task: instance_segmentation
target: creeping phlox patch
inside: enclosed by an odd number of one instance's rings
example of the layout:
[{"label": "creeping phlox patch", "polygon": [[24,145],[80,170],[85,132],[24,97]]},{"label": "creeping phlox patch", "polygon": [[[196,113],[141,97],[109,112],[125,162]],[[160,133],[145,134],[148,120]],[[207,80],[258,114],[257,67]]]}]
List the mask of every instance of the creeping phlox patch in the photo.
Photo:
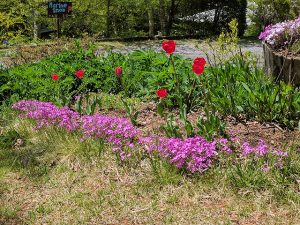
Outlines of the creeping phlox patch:
[{"label": "creeping phlox patch", "polygon": [[248,142],[240,143],[239,139],[233,136],[229,139],[220,139],[210,142],[203,137],[199,136],[184,139],[153,136],[143,136],[140,130],[133,126],[128,119],[115,117],[105,116],[97,114],[89,116],[85,115],[83,116],[67,107],[60,108],[49,102],[42,102],[35,100],[23,100],[14,104],[12,108],[22,112],[21,116],[35,120],[37,124],[35,128],[38,129],[49,126],[56,126],[65,129],[69,132],[78,131],[82,133],[82,141],[88,138],[102,139],[113,146],[113,151],[119,154],[121,160],[125,160],[134,155],[136,149],[143,148],[149,154],[158,153],[160,157],[168,159],[170,163],[180,169],[184,169],[191,173],[202,172],[210,168],[220,155],[227,155],[236,154],[240,157],[250,157],[261,158],[269,156],[274,156],[277,160],[274,166],[281,168],[283,167],[284,158],[288,156],[287,152],[280,150],[271,151],[268,145],[262,139],[257,146],[251,146]]},{"label": "creeping phlox patch", "polygon": [[119,153],[121,160],[125,160],[127,158],[132,156],[132,154],[127,152],[133,151],[136,146],[135,145],[140,133],[126,118],[122,118],[106,116],[96,114],[91,116],[85,116],[87,115],[81,117],[81,129],[84,135],[83,139],[92,137],[93,138],[100,138],[113,145],[113,151]]},{"label": "creeping phlox patch", "polygon": [[198,136],[194,137],[185,139],[175,138],[156,137],[144,138],[142,141],[145,145],[147,147],[147,151],[151,153],[151,152],[158,151],[163,158],[168,158],[172,164],[181,169],[185,168],[189,171],[193,173],[198,172],[202,172],[211,166],[213,160],[217,155],[216,142],[209,142],[202,137]]},{"label": "creeping phlox patch", "polygon": [[58,126],[66,129],[69,131],[74,131],[78,129],[80,125],[79,126],[79,122],[80,114],[73,111],[67,107],[60,108],[49,102],[42,102],[35,100],[25,100],[15,103],[11,108],[24,112],[23,116],[30,119],[34,119],[37,123],[36,128],[37,129],[48,126]]}]

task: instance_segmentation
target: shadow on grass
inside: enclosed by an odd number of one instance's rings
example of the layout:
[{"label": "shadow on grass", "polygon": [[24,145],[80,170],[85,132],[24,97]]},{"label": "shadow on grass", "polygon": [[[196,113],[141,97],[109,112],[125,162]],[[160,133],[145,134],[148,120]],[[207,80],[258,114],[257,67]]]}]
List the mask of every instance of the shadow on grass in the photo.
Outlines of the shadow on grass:
[{"label": "shadow on grass", "polygon": [[1,149],[0,152],[0,179],[1,177],[1,173],[10,172],[8,171],[16,172],[20,172],[24,174],[30,178],[31,179],[35,180],[45,176],[48,174],[49,170],[49,166],[42,163],[37,159],[40,157],[46,152],[46,150],[30,149],[21,149],[23,150],[15,149]]}]

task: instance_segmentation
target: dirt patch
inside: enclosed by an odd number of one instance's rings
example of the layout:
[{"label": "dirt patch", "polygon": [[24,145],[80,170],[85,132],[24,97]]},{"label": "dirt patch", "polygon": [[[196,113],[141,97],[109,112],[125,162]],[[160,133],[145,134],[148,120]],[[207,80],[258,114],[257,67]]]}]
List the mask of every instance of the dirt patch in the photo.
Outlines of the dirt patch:
[{"label": "dirt patch", "polygon": [[[286,148],[290,147],[300,138],[300,134],[298,130],[289,130],[281,127],[277,124],[273,123],[260,123],[256,121],[237,121],[235,118],[229,117],[225,119],[226,123],[226,130],[228,134],[233,134],[240,139],[242,143],[244,142],[248,142],[253,145],[257,144],[260,140],[264,140],[272,147],[276,149],[281,148]],[[164,132],[162,126],[166,124],[166,118],[163,118],[157,114],[156,107],[156,103],[142,103],[139,108],[140,113],[138,117],[139,126],[138,128],[142,131],[145,136],[153,135],[164,136]],[[99,111],[98,113],[107,115],[111,116],[122,117],[127,117],[125,110],[117,110],[111,109],[108,111]],[[188,119],[190,120],[194,127],[196,127],[197,121],[200,115],[204,116],[203,111],[199,110],[188,114]],[[179,125],[180,128],[182,125],[179,119],[179,114],[176,110],[173,112],[175,115],[175,120]],[[182,133],[184,133],[184,129],[182,128]]]}]

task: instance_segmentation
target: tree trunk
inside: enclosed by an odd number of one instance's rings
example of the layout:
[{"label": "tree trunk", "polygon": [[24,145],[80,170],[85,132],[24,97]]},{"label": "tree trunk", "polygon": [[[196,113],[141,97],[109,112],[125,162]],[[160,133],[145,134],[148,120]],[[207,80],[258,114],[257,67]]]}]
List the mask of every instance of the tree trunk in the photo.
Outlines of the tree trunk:
[{"label": "tree trunk", "polygon": [[151,0],[146,0],[146,2],[148,6],[148,16],[149,32],[149,36],[152,37],[154,36],[154,23],[153,8],[151,2]]},{"label": "tree trunk", "polygon": [[107,8],[106,21],[106,37],[110,37],[111,21],[110,8],[111,0],[107,0],[107,6],[106,4]]},{"label": "tree trunk", "polygon": [[171,33],[174,20],[175,16],[176,8],[177,7],[175,3],[175,0],[171,0],[171,7],[169,12],[168,21],[167,31],[167,35],[170,35]]},{"label": "tree trunk", "polygon": [[215,9],[214,22],[213,20],[214,28],[214,32],[217,33],[218,33],[218,29],[219,29],[218,25],[220,17],[220,15],[222,8],[221,6],[217,4]]},{"label": "tree trunk", "polygon": [[36,10],[33,10],[33,40],[36,41],[37,41],[38,35],[38,31],[37,18],[37,14],[38,14]]},{"label": "tree trunk", "polygon": [[161,31],[163,36],[166,36],[167,34],[167,20],[166,15],[165,0],[159,0],[160,9],[159,11],[160,25]]}]

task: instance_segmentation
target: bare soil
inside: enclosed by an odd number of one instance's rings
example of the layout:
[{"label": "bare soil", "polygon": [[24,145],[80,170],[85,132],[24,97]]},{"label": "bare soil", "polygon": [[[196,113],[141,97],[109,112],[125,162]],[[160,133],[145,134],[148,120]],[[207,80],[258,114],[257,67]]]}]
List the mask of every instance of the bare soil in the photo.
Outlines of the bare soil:
[{"label": "bare soil", "polygon": [[[278,149],[291,147],[300,137],[300,133],[298,129],[290,130],[275,123],[262,123],[255,121],[248,121],[244,120],[240,121],[232,117],[225,118],[226,124],[226,130],[228,134],[233,134],[237,137],[243,142],[248,142],[253,145],[257,144],[261,140],[265,141],[273,148]],[[143,103],[140,105],[139,112],[140,112],[138,117],[139,127],[142,131],[144,135],[153,135],[164,136],[164,132],[161,127],[166,124],[167,117],[163,118],[157,114],[156,107],[155,103]],[[125,110],[110,109],[109,111],[99,111],[100,114],[107,114],[111,116],[122,117],[127,117]],[[199,110],[188,114],[188,118],[196,128],[197,121],[200,115],[204,116],[203,111]],[[181,128],[182,126],[179,119],[179,113],[175,110],[173,113],[175,114],[176,122]],[[182,132],[184,135],[184,128],[182,128]]]}]

